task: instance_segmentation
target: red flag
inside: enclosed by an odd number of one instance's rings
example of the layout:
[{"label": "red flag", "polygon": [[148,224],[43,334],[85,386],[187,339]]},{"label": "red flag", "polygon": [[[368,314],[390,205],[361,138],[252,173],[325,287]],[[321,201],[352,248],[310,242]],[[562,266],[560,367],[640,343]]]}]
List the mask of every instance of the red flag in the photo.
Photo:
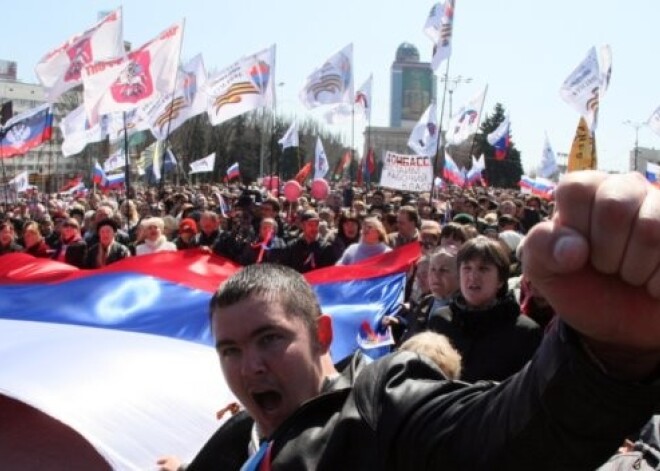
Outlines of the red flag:
[{"label": "red flag", "polygon": [[82,176],[77,176],[67,181],[64,185],[59,191],[60,192],[65,192],[77,186],[82,182],[83,178]]},{"label": "red flag", "polygon": [[357,175],[356,184],[360,187],[363,183],[363,178],[364,162],[364,158],[365,157],[361,158],[359,164],[358,163]]},{"label": "red flag", "polygon": [[309,162],[303,166],[298,173],[294,178],[296,181],[302,185],[304,185],[305,180],[308,178],[311,173],[312,169],[312,164],[313,163]]},{"label": "red flag", "polygon": [[342,173],[351,160],[351,154],[352,154],[351,150],[347,150],[344,154],[337,169],[336,173],[338,174]]},{"label": "red flag", "polygon": [[337,163],[333,172],[333,181],[341,178],[346,167],[350,163],[351,157],[351,150],[347,150],[342,157]]},{"label": "red flag", "polygon": [[373,148],[369,148],[367,155],[366,167],[370,175],[373,175],[376,169],[375,159],[374,152]]}]

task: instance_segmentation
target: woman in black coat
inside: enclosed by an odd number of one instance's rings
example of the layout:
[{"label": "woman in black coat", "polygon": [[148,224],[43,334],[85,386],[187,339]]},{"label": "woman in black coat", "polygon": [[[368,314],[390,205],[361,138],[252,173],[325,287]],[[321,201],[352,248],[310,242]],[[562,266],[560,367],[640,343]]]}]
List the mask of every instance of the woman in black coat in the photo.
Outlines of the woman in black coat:
[{"label": "woman in black coat", "polygon": [[507,250],[497,241],[481,236],[466,242],[458,252],[457,261],[461,292],[453,298],[450,304],[429,319],[428,329],[446,335],[463,357],[463,372],[461,376],[464,381],[491,380],[502,381],[521,369],[533,356],[542,338],[542,330],[533,320],[521,314],[520,306],[508,288],[509,260]]}]

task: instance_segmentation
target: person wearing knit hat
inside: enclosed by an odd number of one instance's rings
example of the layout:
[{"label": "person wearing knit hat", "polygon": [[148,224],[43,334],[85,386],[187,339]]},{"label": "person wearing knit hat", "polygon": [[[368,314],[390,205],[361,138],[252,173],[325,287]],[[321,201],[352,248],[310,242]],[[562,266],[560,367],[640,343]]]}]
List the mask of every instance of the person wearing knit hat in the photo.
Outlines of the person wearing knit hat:
[{"label": "person wearing knit hat", "polygon": [[185,218],[180,222],[179,227],[179,233],[186,232],[192,233],[193,235],[197,234],[198,230],[197,229],[197,224],[194,219],[190,218]]},{"label": "person wearing knit hat", "polygon": [[524,237],[523,235],[515,231],[511,230],[505,230],[500,232],[498,236],[501,241],[507,246],[510,252],[512,257],[515,257],[516,251],[518,247],[522,241]]},{"label": "person wearing knit hat", "polygon": [[453,218],[452,221],[460,224],[466,225],[475,223],[475,220],[473,216],[467,213],[458,213],[460,214],[456,214]]},{"label": "person wearing knit hat", "polygon": [[139,256],[162,252],[172,252],[177,250],[176,245],[172,242],[168,241],[164,233],[164,220],[160,217],[154,216],[142,220],[140,224],[141,243],[137,244],[135,248],[135,254]]},{"label": "person wearing knit hat", "polygon": [[183,218],[179,224],[178,235],[173,241],[177,248],[177,250],[183,250],[198,247],[199,245],[199,241],[197,235],[198,231],[197,224],[193,218]]},{"label": "person wearing knit hat", "polygon": [[521,273],[522,267],[520,263],[520,259],[516,258],[517,250],[520,246],[525,236],[515,231],[511,230],[506,230],[499,233],[498,238],[509,251],[510,261],[510,276],[519,276]]},{"label": "person wearing knit hat", "polygon": [[100,220],[96,224],[96,231],[98,235],[98,242],[91,246],[86,255],[85,260],[85,268],[100,268],[131,256],[129,248],[116,240],[116,234],[119,226],[115,220],[109,218]]}]

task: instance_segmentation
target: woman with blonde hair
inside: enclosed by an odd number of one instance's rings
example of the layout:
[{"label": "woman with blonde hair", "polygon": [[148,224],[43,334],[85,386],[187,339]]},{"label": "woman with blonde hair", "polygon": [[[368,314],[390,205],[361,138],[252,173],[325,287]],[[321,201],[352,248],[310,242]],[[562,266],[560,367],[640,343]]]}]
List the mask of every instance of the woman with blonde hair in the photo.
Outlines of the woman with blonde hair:
[{"label": "woman with blonde hair", "polygon": [[30,221],[23,226],[23,237],[25,252],[26,253],[38,258],[50,258],[53,251],[48,245],[41,233],[38,222]]},{"label": "woman with blonde hair", "polygon": [[383,225],[379,218],[375,217],[366,217],[362,223],[360,242],[349,245],[335,265],[349,265],[357,263],[368,258],[388,252],[392,250],[386,243],[387,239],[387,234]]},{"label": "woman with blonde hair", "polygon": [[410,351],[426,357],[438,366],[449,380],[456,380],[460,379],[462,366],[462,358],[459,352],[453,346],[450,341],[446,336],[429,331],[425,331],[415,335],[404,342],[399,348],[399,350]]},{"label": "woman with blonde hair", "polygon": [[457,248],[453,246],[448,246],[440,249],[428,258],[427,274],[429,294],[425,296],[417,303],[412,303],[410,307],[406,306],[395,316],[384,316],[383,321],[384,325],[391,325],[397,342],[406,340],[419,333],[427,330],[431,318],[436,315],[449,305],[453,297],[459,291],[459,279],[457,267]]},{"label": "woman with blonde hair", "polygon": [[162,218],[158,217],[150,217],[142,220],[140,224],[142,233],[144,237],[143,242],[136,246],[136,256],[159,252],[172,251],[177,251],[176,245],[172,242],[168,241],[164,233],[164,222]]}]

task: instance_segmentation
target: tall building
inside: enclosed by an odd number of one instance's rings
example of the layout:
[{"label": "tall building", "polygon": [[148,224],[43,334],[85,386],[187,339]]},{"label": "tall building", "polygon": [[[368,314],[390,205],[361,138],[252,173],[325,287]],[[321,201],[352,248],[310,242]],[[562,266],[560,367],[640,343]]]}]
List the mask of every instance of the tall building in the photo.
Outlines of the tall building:
[{"label": "tall building", "polygon": [[[369,147],[373,148],[377,163],[381,162],[385,151],[407,154],[412,153],[407,144],[412,129],[431,102],[436,99],[436,78],[429,63],[421,62],[418,50],[415,46],[409,43],[402,43],[397,49],[394,61],[391,68],[390,101],[390,127],[377,127],[373,126],[365,128],[365,134],[363,156],[367,153]],[[379,171],[375,177],[379,179]]]},{"label": "tall building", "polygon": [[391,69],[390,125],[390,127],[397,128],[401,127],[412,128],[429,105],[436,97],[436,82],[434,73],[429,63],[420,62],[419,52],[415,46],[409,43],[403,43],[397,48],[395,60]]}]

